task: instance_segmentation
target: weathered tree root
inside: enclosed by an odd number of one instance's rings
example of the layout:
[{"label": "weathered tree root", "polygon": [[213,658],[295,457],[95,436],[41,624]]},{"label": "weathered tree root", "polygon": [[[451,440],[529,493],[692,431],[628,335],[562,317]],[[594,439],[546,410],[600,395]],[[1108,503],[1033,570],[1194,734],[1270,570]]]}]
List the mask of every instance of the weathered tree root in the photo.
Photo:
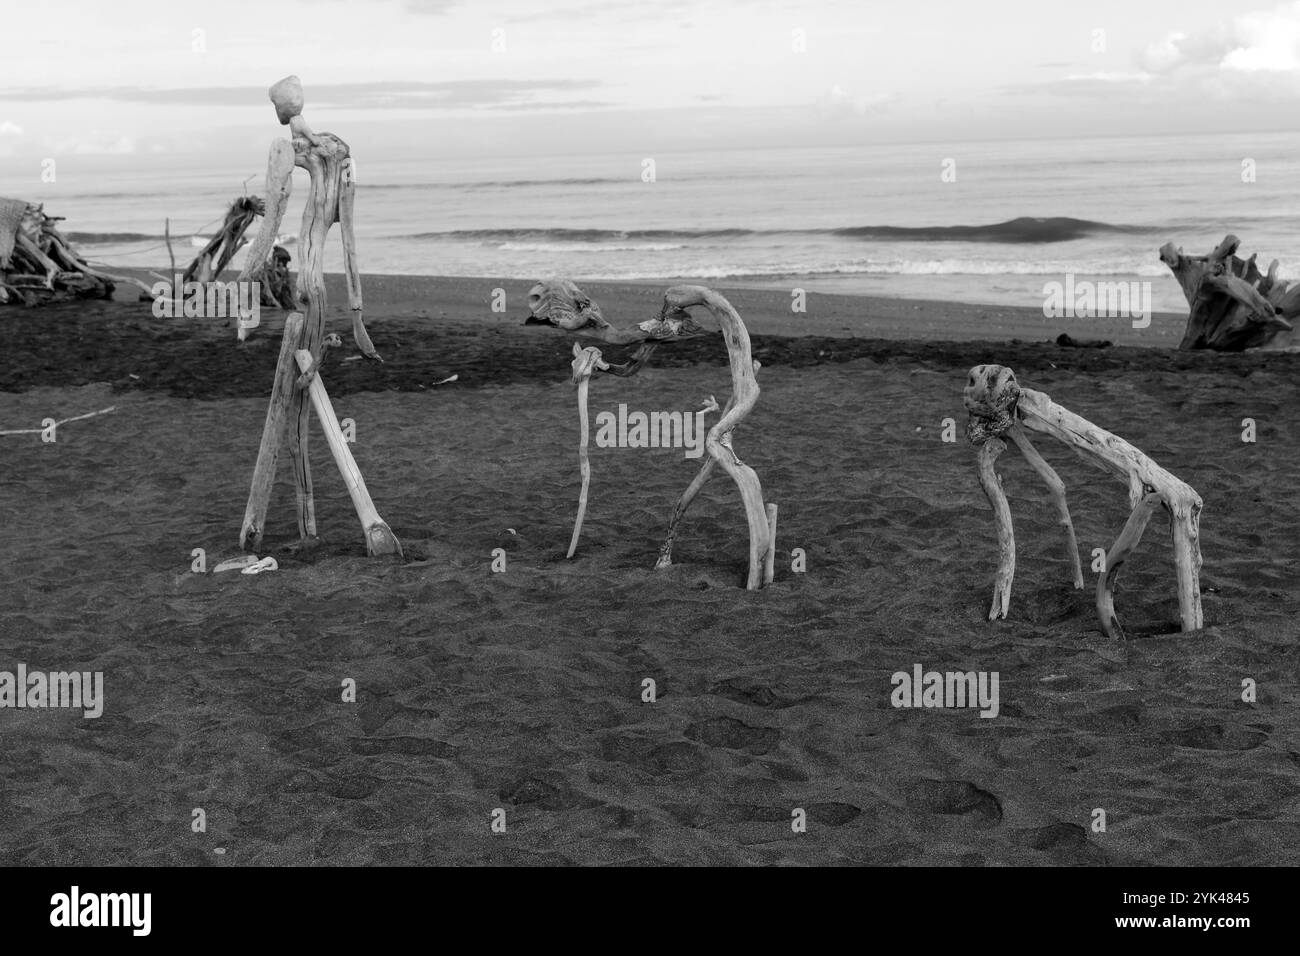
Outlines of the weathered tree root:
[{"label": "weathered tree root", "polygon": [[1189,314],[1180,349],[1207,349],[1223,351],[1239,351],[1250,348],[1295,350],[1300,344],[1291,321],[1300,316],[1300,286],[1277,277],[1279,262],[1274,258],[1265,275],[1258,270],[1255,254],[1246,261],[1235,255],[1241,241],[1230,233],[1208,256],[1188,255],[1170,241],[1160,248],[1160,257],[1179,282],[1189,307]]},{"label": "weathered tree root", "polygon": [[1049,395],[1019,386],[1011,369],[996,365],[980,365],[971,370],[963,399],[970,416],[967,431],[972,443],[982,445],[979,455],[980,482],[993,507],[999,542],[999,564],[990,619],[1006,616],[1015,568],[1015,546],[1010,511],[993,463],[1005,448],[1002,436],[1010,437],[1047,484],[1057,510],[1071,556],[1076,588],[1084,586],[1077,544],[1065,497],[1065,485],[1029,442],[1025,429],[1047,434],[1072,448],[1081,458],[1127,482],[1133,512],[1107,556],[1106,571],[1097,579],[1096,604],[1101,631],[1115,640],[1125,637],[1113,605],[1113,588],[1120,567],[1136,547],[1155,508],[1161,505],[1170,513],[1182,631],[1194,631],[1204,626],[1199,587],[1200,566],[1199,523],[1202,501],[1195,491],[1132,445],[1051,401]]}]

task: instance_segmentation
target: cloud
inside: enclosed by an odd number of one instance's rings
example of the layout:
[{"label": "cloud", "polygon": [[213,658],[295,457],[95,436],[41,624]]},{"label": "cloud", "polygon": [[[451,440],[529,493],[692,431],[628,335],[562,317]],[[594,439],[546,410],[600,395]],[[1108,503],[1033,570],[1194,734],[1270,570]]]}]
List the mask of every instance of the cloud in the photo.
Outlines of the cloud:
[{"label": "cloud", "polygon": [[1191,70],[1300,72],[1300,2],[1292,2],[1267,11],[1247,13],[1194,34],[1175,32],[1149,45],[1138,57],[1139,64],[1145,72],[1165,74]]},{"label": "cloud", "polygon": [[565,20],[585,21],[594,17],[615,15],[624,20],[643,19],[663,19],[676,11],[684,12],[698,8],[700,4],[694,0],[662,0],[649,4],[641,0],[584,0],[572,6],[562,7],[552,1],[546,9],[521,15],[507,16],[501,18],[507,23],[514,23]]},{"label": "cloud", "polygon": [[405,0],[404,6],[407,11],[417,14],[426,15],[440,15],[461,4],[461,0]]},{"label": "cloud", "polygon": [[1134,100],[1151,104],[1198,100],[1214,103],[1255,103],[1267,99],[1279,105],[1300,100],[1300,0],[1296,0],[1268,11],[1250,13],[1222,21],[1195,32],[1173,31],[1141,48],[1134,56],[1135,69],[1070,73],[1053,79],[1002,87],[1002,92],[1011,95],[1045,94],[1107,101]]},{"label": "cloud", "polygon": [[[307,115],[313,106],[355,109],[528,109],[548,106],[565,107],[579,101],[564,101],[563,94],[572,91],[585,91],[604,85],[600,81],[483,79],[433,82],[388,81],[353,84],[305,84]],[[187,106],[199,108],[225,106],[233,107],[270,106],[265,86],[145,89],[136,87],[33,88],[0,90],[0,99],[28,102],[48,102],[90,99],[143,104]]]},{"label": "cloud", "polygon": [[19,137],[23,135],[23,128],[10,121],[4,121],[0,123],[0,136],[4,136]]},{"label": "cloud", "polygon": [[74,137],[57,141],[51,149],[55,155],[128,155],[136,153],[136,141],[129,137],[95,131],[84,136]]},{"label": "cloud", "polygon": [[832,119],[862,117],[881,114],[890,110],[900,100],[899,93],[881,93],[865,95],[855,95],[837,84],[819,99],[817,105],[818,111],[823,118]]}]

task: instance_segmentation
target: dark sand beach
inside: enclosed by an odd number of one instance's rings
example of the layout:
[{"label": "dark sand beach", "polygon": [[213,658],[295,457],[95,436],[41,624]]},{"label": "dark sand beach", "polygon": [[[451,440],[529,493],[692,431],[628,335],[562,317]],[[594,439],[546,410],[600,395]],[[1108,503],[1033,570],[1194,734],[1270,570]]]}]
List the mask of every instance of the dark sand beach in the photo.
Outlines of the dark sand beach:
[{"label": "dark sand beach", "polygon": [[[722,287],[751,330],[763,397],[734,440],[780,510],[776,582],[766,590],[742,590],[747,548],[741,503],[725,474],[714,478],[687,516],[671,570],[652,570],[673,504],[699,467],[676,450],[592,449],[591,500],[577,557],[564,561],[578,496],[578,416],[568,368],[574,335],[523,323],[528,282],[367,276],[367,321],[384,365],[353,360],[342,280],[331,276],[328,327],[345,337],[322,371],[338,415],[356,420],[355,455],[377,506],[405,547],[405,560],[367,559],[357,518],[319,430],[312,437],[320,547],[299,553],[290,474],[282,462],[264,549],[281,569],[259,575],[191,573],[191,549],[205,548],[209,567],[234,555],[284,320],[268,310],[256,336],[241,346],[224,320],[160,320],[134,301],[1,310],[0,429],[22,429],[116,405],[116,412],[63,426],[52,444],[35,435],[0,436],[0,667],[104,672],[105,713],[7,710],[0,724],[0,862],[8,864],[1195,864],[1295,864],[1300,858],[1300,580],[1300,425],[1300,355],[1174,353],[1183,319],[1159,315],[1141,332],[1122,320],[1046,320],[1040,311],[811,294],[806,315],[791,315],[789,291]],[[1035,475],[1012,453],[1000,465],[1016,521],[1020,563],[1007,621],[987,621],[996,554],[993,520],[961,429],[966,370],[985,361],[1011,366],[1024,383],[1134,443],[1201,493],[1205,629],[1180,634],[1167,520],[1157,514],[1115,597],[1130,640],[1117,644],[1098,633],[1091,588],[1072,589],[1050,503]],[[713,337],[662,348],[635,378],[593,380],[591,408],[691,409],[731,388],[722,341]],[[1046,440],[1038,448],[1066,479],[1083,557],[1112,543],[1129,513],[1125,487]],[[1001,713],[892,708],[890,675],[913,669],[998,671]],[[590,284],[616,326],[657,313],[662,284]],[[1047,344],[1061,332],[1116,341],[1108,350]],[[490,311],[496,286],[507,289],[507,312]],[[940,440],[946,417],[957,419],[959,441]],[[807,573],[791,572],[793,548],[807,552]],[[807,811],[807,833],[791,832],[793,809]],[[193,809],[206,811],[207,832],[191,832]],[[1246,417],[1257,422],[1257,442],[1241,442]],[[1243,679],[1257,683],[1257,702],[1241,701]],[[506,833],[491,832],[494,809],[505,809]],[[356,703],[340,700],[345,679],[356,681]],[[642,702],[644,679],[656,681],[657,701]],[[489,569],[499,547],[508,570]]]}]

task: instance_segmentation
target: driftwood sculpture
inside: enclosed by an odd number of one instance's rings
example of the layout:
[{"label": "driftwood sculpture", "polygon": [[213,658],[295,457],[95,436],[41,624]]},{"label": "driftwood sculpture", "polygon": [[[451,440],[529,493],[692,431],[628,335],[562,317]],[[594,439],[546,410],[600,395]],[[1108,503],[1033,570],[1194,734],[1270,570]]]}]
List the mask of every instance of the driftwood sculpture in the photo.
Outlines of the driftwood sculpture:
[{"label": "driftwood sculpture", "polygon": [[970,415],[966,432],[971,442],[980,447],[978,457],[980,481],[994,511],[1000,555],[989,619],[1006,618],[1015,570],[1015,542],[1009,506],[994,466],[1009,437],[1048,486],[1064,535],[1076,589],[1084,586],[1077,543],[1061,479],[1031,444],[1025,430],[1037,431],[1063,442],[1084,460],[1126,481],[1133,513],[1107,554],[1105,568],[1096,585],[1096,606],[1101,628],[1110,638],[1121,639],[1125,636],[1114,610],[1113,589],[1120,567],[1138,544],[1155,508],[1163,506],[1170,515],[1182,631],[1193,631],[1203,626],[1199,584],[1200,567],[1199,522],[1203,502],[1194,490],[1130,444],[1053,402],[1047,394],[1020,387],[1011,369],[997,365],[979,365],[970,371],[963,401]]},{"label": "driftwood sculpture", "polygon": [[63,218],[45,215],[42,205],[21,200],[0,198],[0,303],[38,304],[51,301],[79,298],[111,299],[116,282],[132,283],[149,293],[150,287],[140,280],[112,275],[93,269],[76,253],[54,225]]},{"label": "driftwood sculpture", "polygon": [[1179,348],[1239,351],[1249,348],[1292,348],[1300,345],[1293,335],[1293,319],[1300,315],[1300,284],[1289,286],[1287,281],[1277,278],[1278,260],[1273,260],[1265,275],[1258,270],[1255,254],[1245,261],[1234,255],[1241,241],[1229,234],[1208,256],[1189,256],[1169,242],[1160,249],[1160,257],[1179,282],[1190,309],[1187,326]]},{"label": "driftwood sculpture", "polygon": [[542,322],[618,345],[641,344],[630,362],[622,366],[605,362],[598,348],[573,345],[572,380],[578,389],[580,432],[579,458],[582,480],[578,511],[567,557],[574,557],[587,505],[590,471],[588,456],[589,417],[587,403],[590,376],[598,370],[626,376],[636,371],[659,344],[706,334],[707,330],[695,324],[687,310],[703,304],[718,322],[728,350],[733,389],[720,417],[704,438],[707,455],[700,471],[674,506],[666,540],[660,550],[655,569],[671,566],[674,542],[685,513],[718,464],[734,479],[741,496],[749,529],[750,543],[747,589],[756,589],[773,581],[774,571],[777,505],[764,503],[760,481],[754,470],[739,459],[732,446],[732,430],[751,412],[760,394],[755,375],[760,364],[753,360],[748,333],[739,315],[724,297],[702,286],[680,285],[666,291],[660,314],[632,329],[613,329],[592,301],[568,280],[549,280],[534,287],[530,294],[531,322]]},{"label": "driftwood sculpture", "polygon": [[331,224],[341,222],[356,342],[367,356],[377,358],[361,320],[360,282],[353,240],[351,215],[353,187],[349,146],[331,133],[314,133],[302,117],[303,95],[299,79],[292,75],[271,86],[269,94],[281,123],[290,127],[293,141],[277,140],[270,149],[267,214],[245,265],[243,279],[255,272],[271,250],[289,191],[293,165],[307,169],[310,179],[299,242],[303,257],[298,278],[298,298],[306,307],[306,315],[295,311],[287,317],[270,401],[240,537],[241,547],[259,548],[279,454],[289,422],[296,423],[296,436],[288,443],[294,469],[300,534],[305,544],[317,537],[308,451],[310,415],[314,405],[361,522],[369,555],[401,553],[400,543],[375,509],[342,435],[318,373],[325,347],[342,344],[337,336],[324,337],[325,299],[323,245]]}]

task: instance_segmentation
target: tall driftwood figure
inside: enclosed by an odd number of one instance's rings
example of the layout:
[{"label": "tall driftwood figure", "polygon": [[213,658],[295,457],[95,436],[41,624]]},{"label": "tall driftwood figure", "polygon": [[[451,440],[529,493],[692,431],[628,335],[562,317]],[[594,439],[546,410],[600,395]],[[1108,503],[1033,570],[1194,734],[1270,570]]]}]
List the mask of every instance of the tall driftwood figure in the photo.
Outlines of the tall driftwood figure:
[{"label": "tall driftwood figure", "polygon": [[[707,334],[707,330],[695,324],[686,310],[703,304],[717,320],[728,349],[734,391],[705,439],[706,458],[699,472],[675,505],[655,569],[672,566],[672,551],[680,523],[690,505],[719,464],[737,484],[747,519],[750,541],[747,589],[756,589],[773,581],[774,571],[777,505],[764,503],[760,481],[754,470],[739,459],[732,447],[732,431],[753,409],[760,393],[755,374],[759,365],[752,357],[749,335],[740,317],[724,297],[702,286],[680,285],[667,290],[659,316],[630,329],[613,329],[583,292],[567,280],[549,280],[535,286],[530,294],[531,322],[543,322],[619,345],[640,344],[631,361],[624,365],[609,365],[596,347],[573,346],[572,380],[578,387],[580,424],[579,456],[582,482],[577,516],[567,556],[574,557],[587,505],[590,471],[587,451],[589,426],[588,391],[590,377],[596,370],[624,376],[636,371],[659,344]],[[710,399],[711,411],[719,407]]]},{"label": "tall driftwood figure", "polygon": [[1047,394],[1020,387],[1011,369],[997,365],[979,365],[970,371],[963,401],[970,415],[966,432],[971,442],[979,446],[978,463],[981,484],[994,510],[1000,556],[989,620],[1006,617],[1015,570],[1015,542],[1009,506],[994,466],[1009,437],[1048,486],[1063,531],[1076,589],[1084,586],[1078,548],[1061,479],[1029,441],[1026,430],[1038,431],[1064,443],[1086,461],[1126,481],[1132,512],[1122,532],[1107,554],[1105,568],[1096,585],[1096,608],[1103,633],[1115,639],[1125,637],[1113,605],[1113,590],[1119,569],[1138,544],[1154,511],[1161,506],[1170,514],[1182,631],[1196,630],[1203,626],[1199,581],[1201,562],[1198,525],[1203,501],[1191,487],[1155,463],[1134,446],[1053,402]]},{"label": "tall driftwood figure", "polygon": [[337,336],[324,336],[325,299],[323,245],[331,225],[341,223],[355,341],[367,357],[378,359],[362,322],[360,284],[352,226],[354,184],[348,145],[331,133],[314,133],[302,117],[303,91],[297,76],[289,76],[270,87],[269,95],[281,124],[290,126],[292,139],[273,142],[268,165],[266,213],[241,275],[242,282],[262,268],[272,250],[291,185],[292,168],[296,165],[309,171],[310,183],[299,240],[301,256],[297,293],[306,313],[293,312],[287,318],[271,397],[240,538],[241,547],[257,548],[261,542],[279,451],[291,421],[297,430],[288,447],[293,461],[300,535],[305,543],[317,537],[308,449],[309,420],[314,406],[361,521],[369,555],[401,554],[400,544],[376,510],[339,428],[318,373],[325,347],[340,344]]},{"label": "tall driftwood figure", "polygon": [[1258,270],[1255,255],[1244,261],[1235,254],[1241,240],[1229,234],[1208,256],[1187,255],[1170,241],[1160,248],[1160,257],[1179,282],[1189,306],[1189,317],[1180,348],[1239,351],[1250,348],[1293,349],[1300,345],[1290,321],[1300,315],[1300,283],[1289,286],[1287,280],[1277,278],[1278,261],[1274,258],[1265,275]]}]

